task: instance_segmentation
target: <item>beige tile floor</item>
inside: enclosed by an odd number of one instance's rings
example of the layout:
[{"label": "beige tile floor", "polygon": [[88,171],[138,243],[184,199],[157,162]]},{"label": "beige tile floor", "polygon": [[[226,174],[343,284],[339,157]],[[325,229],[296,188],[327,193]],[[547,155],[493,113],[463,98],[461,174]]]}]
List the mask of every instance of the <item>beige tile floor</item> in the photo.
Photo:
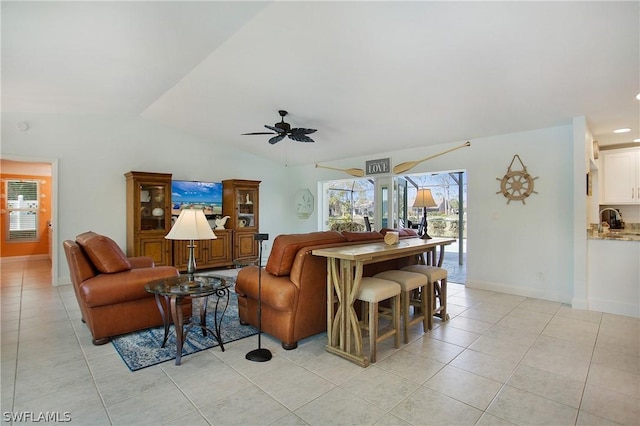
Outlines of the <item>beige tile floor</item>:
[{"label": "beige tile floor", "polygon": [[296,351],[285,351],[266,334],[262,344],[273,352],[274,358],[265,364],[246,361],[244,355],[258,344],[255,337],[228,344],[224,353],[216,348],[185,357],[180,367],[168,362],[131,373],[110,344],[94,347],[87,329],[82,323],[71,286],[50,287],[49,262],[4,263],[2,267],[1,308],[1,402],[4,423],[8,423],[5,412],[69,412],[74,425],[156,425],[163,424],[196,425],[219,424],[266,425],[308,424],[313,425],[353,424],[406,425],[503,425],[514,424],[574,425],[640,424],[640,321],[632,318],[578,310],[559,303],[472,289],[454,283],[449,286],[450,321],[444,324],[436,320],[434,330],[424,335],[416,325],[410,343],[394,350],[390,341],[381,345],[378,363],[364,369],[324,351],[324,334],[302,341]]}]

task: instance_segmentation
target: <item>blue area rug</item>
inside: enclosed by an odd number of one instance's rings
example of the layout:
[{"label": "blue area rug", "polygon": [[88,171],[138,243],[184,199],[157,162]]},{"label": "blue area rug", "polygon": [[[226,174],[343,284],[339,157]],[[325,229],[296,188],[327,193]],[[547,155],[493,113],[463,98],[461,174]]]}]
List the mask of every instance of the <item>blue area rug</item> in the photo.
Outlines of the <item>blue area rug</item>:
[{"label": "blue area rug", "polygon": [[[176,338],[173,324],[170,329],[170,334],[165,347],[161,348],[162,341],[164,336],[164,327],[158,327],[115,337],[111,341],[116,350],[130,370],[134,371],[170,360],[175,359],[176,355]],[[223,318],[221,332],[223,344],[257,334],[257,329],[251,325],[242,326],[239,322],[236,292],[231,289],[229,304]],[[182,362],[185,362],[184,356],[218,346],[218,342],[209,333],[203,338],[201,328],[194,326],[189,332],[183,347]],[[215,306],[215,297],[210,297],[206,322],[209,329],[214,329],[213,313]],[[193,309],[194,317],[199,319],[196,301]]]}]

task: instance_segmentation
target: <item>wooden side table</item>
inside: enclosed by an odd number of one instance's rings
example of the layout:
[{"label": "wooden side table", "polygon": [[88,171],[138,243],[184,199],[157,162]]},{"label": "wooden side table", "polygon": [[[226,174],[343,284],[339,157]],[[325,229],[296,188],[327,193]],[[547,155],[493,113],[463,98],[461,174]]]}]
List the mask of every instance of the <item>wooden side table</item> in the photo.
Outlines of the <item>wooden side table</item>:
[{"label": "wooden side table", "polygon": [[[219,344],[222,351],[224,350],[221,334],[221,324],[229,302],[229,287],[224,276],[197,276],[191,279],[186,275],[180,276],[167,278],[151,281],[145,285],[145,290],[155,295],[157,305],[160,311],[164,326],[164,337],[161,347],[164,347],[167,341],[171,324],[174,324],[176,336],[176,358],[175,365],[180,365],[183,345],[190,329],[195,326],[202,329],[203,337],[209,331]],[[198,298],[202,299],[199,323],[190,318],[185,322],[180,304],[186,298],[194,299]],[[215,296],[216,300],[214,312],[214,326],[213,330],[207,327],[206,322],[207,307],[209,296]],[[222,314],[218,320],[218,311],[221,306]],[[165,310],[166,305],[169,309],[169,315]],[[165,304],[162,303],[161,297],[164,298]]]}]

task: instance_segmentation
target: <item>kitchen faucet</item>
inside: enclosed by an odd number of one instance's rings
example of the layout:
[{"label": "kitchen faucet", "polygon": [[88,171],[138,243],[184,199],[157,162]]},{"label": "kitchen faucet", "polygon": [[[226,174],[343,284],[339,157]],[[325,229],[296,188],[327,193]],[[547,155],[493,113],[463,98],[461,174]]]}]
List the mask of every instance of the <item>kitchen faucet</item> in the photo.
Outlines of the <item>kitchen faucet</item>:
[{"label": "kitchen faucet", "polygon": [[616,217],[616,220],[621,221],[622,221],[622,219],[618,211],[619,210],[617,210],[613,208],[603,208],[599,213],[598,233],[602,232],[602,221],[601,217],[602,213],[609,210],[614,212]]}]

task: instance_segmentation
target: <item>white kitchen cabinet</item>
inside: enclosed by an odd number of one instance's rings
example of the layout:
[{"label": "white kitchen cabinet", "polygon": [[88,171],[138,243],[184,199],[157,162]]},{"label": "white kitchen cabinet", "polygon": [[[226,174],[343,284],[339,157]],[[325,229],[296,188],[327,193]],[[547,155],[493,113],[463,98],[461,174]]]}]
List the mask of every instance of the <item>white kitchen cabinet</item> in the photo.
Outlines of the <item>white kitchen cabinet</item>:
[{"label": "white kitchen cabinet", "polygon": [[625,148],[601,152],[602,162],[602,167],[604,175],[603,184],[603,199],[599,204],[640,204],[640,148]]}]

